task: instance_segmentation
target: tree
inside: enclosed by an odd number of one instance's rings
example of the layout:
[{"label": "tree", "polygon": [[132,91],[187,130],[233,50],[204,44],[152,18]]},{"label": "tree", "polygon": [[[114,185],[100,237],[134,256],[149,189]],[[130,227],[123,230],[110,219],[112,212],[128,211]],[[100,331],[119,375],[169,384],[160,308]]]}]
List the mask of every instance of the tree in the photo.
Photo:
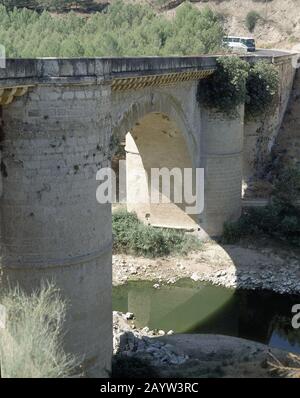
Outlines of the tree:
[{"label": "tree", "polygon": [[250,69],[246,87],[247,89],[247,94],[245,112],[246,119],[256,118],[255,117],[267,112],[276,99],[279,86],[279,72],[277,67],[264,61],[260,61],[253,65]]},{"label": "tree", "polygon": [[249,31],[252,32],[253,32],[259,19],[261,18],[259,13],[255,11],[251,11],[247,14],[246,19],[246,25]]},{"label": "tree", "polygon": [[199,84],[197,97],[199,102],[207,108],[210,108],[234,117],[236,113],[236,107],[245,103],[247,93],[246,88],[246,84],[249,72],[249,64],[235,55],[217,59],[217,69],[214,74],[207,79],[200,80]]},{"label": "tree", "polygon": [[[36,0],[36,11],[25,9],[14,8],[13,10],[0,5],[0,43],[7,47],[7,57],[64,56],[105,56],[164,55],[175,54],[182,55],[201,54],[218,50],[222,42],[223,30],[220,20],[211,10],[207,9],[200,11],[190,4],[184,4],[178,11],[173,21],[155,13],[149,6],[137,4],[127,4],[119,0],[102,12],[93,13],[89,18],[85,18],[71,11],[62,17],[53,16],[47,11],[70,6],[70,0]],[[16,5],[18,0],[8,0],[12,4]]]}]

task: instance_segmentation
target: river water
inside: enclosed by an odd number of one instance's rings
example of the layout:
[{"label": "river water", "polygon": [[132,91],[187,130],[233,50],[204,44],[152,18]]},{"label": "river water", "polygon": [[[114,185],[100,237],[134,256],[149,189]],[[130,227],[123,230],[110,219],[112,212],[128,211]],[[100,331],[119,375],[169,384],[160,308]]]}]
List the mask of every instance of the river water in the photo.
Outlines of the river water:
[{"label": "river water", "polygon": [[113,310],[125,312],[133,312],[136,318],[135,323],[137,327],[147,326],[151,329],[161,329],[165,331],[172,330],[176,333],[207,333],[220,334],[240,337],[260,342],[274,347],[288,350],[295,353],[300,353],[300,329],[293,329],[291,322],[293,316],[291,309],[294,304],[300,304],[300,296],[281,295],[268,291],[256,291],[228,289],[205,283],[194,282],[190,280],[181,280],[173,285],[162,286],[158,289],[153,288],[153,282],[131,282],[125,285],[113,287]]}]

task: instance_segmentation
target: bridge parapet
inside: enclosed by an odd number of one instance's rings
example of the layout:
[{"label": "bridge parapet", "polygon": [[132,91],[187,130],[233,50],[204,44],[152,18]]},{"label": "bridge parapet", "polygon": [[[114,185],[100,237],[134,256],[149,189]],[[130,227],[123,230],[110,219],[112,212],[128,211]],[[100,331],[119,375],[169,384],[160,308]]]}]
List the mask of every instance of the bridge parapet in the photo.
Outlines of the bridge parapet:
[{"label": "bridge parapet", "polygon": [[[0,89],[12,89],[16,91],[20,88],[43,84],[82,85],[111,83],[114,90],[134,89],[172,84],[188,80],[197,80],[209,76],[216,68],[217,56],[204,55],[200,56],[144,57],[78,58],[48,58],[26,59],[7,59],[5,68],[0,69]],[[259,56],[248,55],[241,57],[251,63],[261,60],[266,60],[277,64],[289,62],[293,54],[281,54],[274,56],[263,55]],[[5,97],[9,97],[11,102],[12,95],[6,90]],[[7,103],[6,99],[1,101],[3,105]]]},{"label": "bridge parapet", "polygon": [[[2,85],[4,79],[7,81],[15,79],[36,79],[41,81],[57,77],[63,78],[64,77],[74,78],[87,77],[94,77],[98,76],[107,79],[125,77],[132,77],[183,72],[192,72],[203,70],[215,69],[216,65],[216,59],[222,55],[203,55],[199,56],[178,56],[158,57],[154,56],[142,57],[76,58],[40,58],[30,59],[12,58],[6,60],[6,68],[0,68],[0,80]],[[294,54],[288,53],[279,53],[274,55],[270,51],[270,55],[265,54],[259,55],[245,55],[241,57],[251,63],[254,63],[260,60],[269,60],[270,62],[279,63],[285,62],[292,58]]]},{"label": "bridge parapet", "polygon": [[108,58],[64,58],[60,59],[56,58],[26,59],[8,59],[6,63],[6,68],[0,70],[0,87],[11,86],[21,82],[29,84],[57,83],[61,82],[70,83],[75,82],[82,83],[87,82],[94,83],[97,79],[101,81],[105,80],[109,81],[118,78],[129,78],[156,75],[193,72],[208,70],[214,70],[216,66],[216,57],[210,56],[201,56],[197,57],[140,57]]}]

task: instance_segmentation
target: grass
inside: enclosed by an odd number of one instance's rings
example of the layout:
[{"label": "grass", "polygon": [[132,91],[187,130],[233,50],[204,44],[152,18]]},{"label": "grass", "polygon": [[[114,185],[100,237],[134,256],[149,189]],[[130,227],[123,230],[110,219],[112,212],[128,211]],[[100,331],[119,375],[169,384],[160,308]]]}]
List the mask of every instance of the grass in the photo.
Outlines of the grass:
[{"label": "grass", "polygon": [[288,357],[290,363],[288,365],[284,364],[277,358],[274,355],[270,354],[272,360],[268,362],[268,364],[270,368],[271,373],[273,373],[278,376],[282,377],[293,378],[300,378],[300,356],[290,353]]},{"label": "grass", "polygon": [[62,326],[65,320],[66,308],[66,304],[61,298],[58,289],[52,284],[46,284],[41,287],[40,291],[27,295],[18,287],[2,295],[0,302],[5,306],[7,315],[6,328],[0,331],[1,376],[5,378],[58,378],[70,376],[78,365],[74,357],[65,353],[61,344],[62,332]]},{"label": "grass", "polygon": [[139,221],[135,213],[129,213],[123,210],[118,210],[113,214],[112,221],[114,240],[114,251],[117,253],[124,253],[147,257],[160,257],[172,254],[178,254],[185,255],[194,250],[201,249],[201,243],[197,237],[185,234],[185,232],[180,230],[158,228],[146,225]]}]

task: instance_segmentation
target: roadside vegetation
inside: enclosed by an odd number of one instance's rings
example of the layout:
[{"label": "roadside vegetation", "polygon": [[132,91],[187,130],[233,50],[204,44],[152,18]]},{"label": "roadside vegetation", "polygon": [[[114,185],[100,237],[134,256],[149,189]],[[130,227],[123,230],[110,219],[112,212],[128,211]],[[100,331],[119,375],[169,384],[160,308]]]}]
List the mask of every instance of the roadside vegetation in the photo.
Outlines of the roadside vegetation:
[{"label": "roadside vegetation", "polygon": [[245,116],[246,120],[260,116],[267,113],[276,102],[279,84],[279,73],[277,67],[265,61],[260,61],[252,65],[237,56],[220,57],[217,61],[217,69],[215,73],[207,79],[200,80],[198,87],[197,98],[200,103],[207,108],[213,109],[228,116],[235,117],[237,109],[240,105],[245,104]]},{"label": "roadside vegetation", "polygon": [[189,55],[215,52],[219,50],[222,42],[222,38],[224,34],[222,24],[218,16],[208,8],[200,11],[189,3],[185,4],[176,11],[176,16],[171,20],[157,14],[150,6],[135,4],[125,4],[120,0],[109,6],[102,12],[95,12],[87,17],[72,12],[62,15],[53,15],[47,11],[39,12],[27,9],[10,9],[0,5],[0,43],[5,46],[7,57],[76,57],[161,55]]},{"label": "roadside vegetation", "polygon": [[246,84],[245,112],[246,120],[255,119],[255,117],[268,113],[275,106],[278,99],[279,76],[278,69],[276,66],[265,61],[255,63],[249,70],[249,73]]},{"label": "roadside vegetation", "polygon": [[252,33],[254,31],[257,24],[257,23],[261,18],[260,14],[256,11],[253,10],[248,13],[246,17],[246,25],[249,31],[250,32]]},{"label": "roadside vegetation", "polygon": [[6,328],[0,331],[1,378],[56,378],[67,377],[74,373],[77,363],[74,357],[65,353],[61,345],[62,332],[62,326],[65,320],[66,308],[66,304],[61,298],[59,292],[53,284],[42,286],[40,291],[27,296],[19,287],[2,294],[0,298],[0,303],[6,307]]},{"label": "roadside vegetation", "polygon": [[300,197],[300,171],[294,168],[286,168],[281,171],[274,184],[274,188],[270,203],[266,207],[258,208],[250,208],[246,210],[237,222],[229,223],[224,224],[223,243],[235,243],[244,238],[259,237],[264,236],[276,239],[292,246],[300,248],[300,209],[296,202]]},{"label": "roadside vegetation", "polygon": [[249,63],[236,56],[220,57],[217,61],[217,71],[207,79],[200,80],[198,87],[197,98],[199,102],[207,108],[215,109],[217,111],[235,117],[237,107],[245,103],[247,93],[246,88],[246,84],[249,73]]},{"label": "roadside vegetation", "polygon": [[194,250],[201,249],[201,243],[197,237],[191,235],[187,235],[184,231],[171,229],[157,228],[143,224],[137,217],[135,213],[130,213],[123,210],[120,210],[113,213],[112,220],[112,224],[114,240],[114,244],[113,248],[116,253],[124,253],[147,257],[157,257],[180,254],[185,255]]}]

